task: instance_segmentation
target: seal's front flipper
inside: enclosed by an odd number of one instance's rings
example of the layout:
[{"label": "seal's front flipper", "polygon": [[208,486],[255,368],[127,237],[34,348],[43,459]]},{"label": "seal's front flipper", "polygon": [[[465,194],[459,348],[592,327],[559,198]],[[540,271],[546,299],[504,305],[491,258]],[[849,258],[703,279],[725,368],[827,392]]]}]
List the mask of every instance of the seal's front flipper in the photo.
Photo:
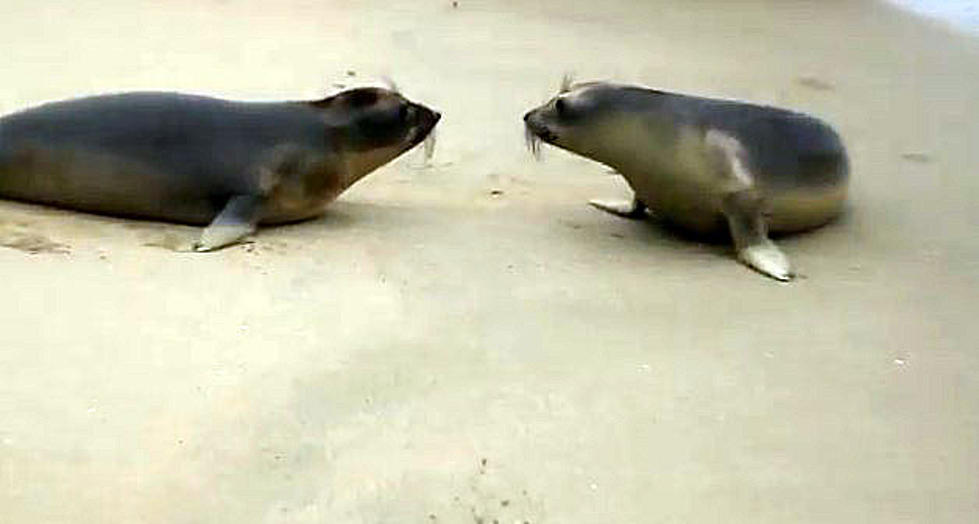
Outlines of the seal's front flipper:
[{"label": "seal's front flipper", "polygon": [[763,274],[781,281],[789,281],[794,277],[788,259],[777,246],[767,235],[767,224],[762,212],[761,198],[752,190],[745,190],[727,195],[724,200],[724,213],[727,219],[739,260]]},{"label": "seal's front flipper", "polygon": [[264,200],[262,196],[248,195],[240,195],[231,197],[225,207],[209,225],[204,229],[199,240],[194,246],[194,250],[200,252],[212,251],[239,242],[243,238],[254,232],[261,215]]},{"label": "seal's front flipper", "polygon": [[763,214],[764,203],[762,198],[755,187],[755,179],[748,166],[745,149],[737,138],[723,131],[712,129],[705,132],[705,143],[715,153],[720,171],[720,176],[724,178],[725,186],[722,199],[722,211],[727,220],[732,238],[740,261],[763,274],[781,281],[791,280],[794,276],[787,258],[768,236],[767,222]]},{"label": "seal's front flipper", "polygon": [[624,218],[635,219],[639,219],[645,217],[646,205],[637,198],[635,198],[630,202],[613,202],[598,200],[592,200],[588,203],[596,208]]},{"label": "seal's front flipper", "polygon": [[738,258],[747,265],[765,275],[780,281],[790,281],[794,277],[788,259],[777,246],[770,240],[766,239],[763,243],[752,245],[738,251]]}]

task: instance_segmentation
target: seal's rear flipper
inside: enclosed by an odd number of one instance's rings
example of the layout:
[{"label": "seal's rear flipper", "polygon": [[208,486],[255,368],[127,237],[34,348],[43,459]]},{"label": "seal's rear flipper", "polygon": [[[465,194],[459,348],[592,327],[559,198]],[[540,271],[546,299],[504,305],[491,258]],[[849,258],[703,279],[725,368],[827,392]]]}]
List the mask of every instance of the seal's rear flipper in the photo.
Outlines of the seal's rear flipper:
[{"label": "seal's rear flipper", "polygon": [[260,218],[265,198],[260,196],[250,195],[240,195],[230,198],[226,206],[208,226],[203,231],[199,240],[194,246],[194,250],[200,252],[212,251],[238,242],[255,231],[258,222]]},{"label": "seal's rear flipper", "polygon": [[596,208],[624,218],[635,219],[640,219],[645,217],[646,205],[637,198],[633,198],[632,202],[613,202],[598,200],[592,200],[588,203]]},{"label": "seal's rear flipper", "polygon": [[728,194],[724,199],[724,213],[727,219],[739,260],[763,274],[781,281],[790,281],[794,276],[787,258],[777,246],[767,235],[767,224],[762,212],[761,198],[751,189]]}]

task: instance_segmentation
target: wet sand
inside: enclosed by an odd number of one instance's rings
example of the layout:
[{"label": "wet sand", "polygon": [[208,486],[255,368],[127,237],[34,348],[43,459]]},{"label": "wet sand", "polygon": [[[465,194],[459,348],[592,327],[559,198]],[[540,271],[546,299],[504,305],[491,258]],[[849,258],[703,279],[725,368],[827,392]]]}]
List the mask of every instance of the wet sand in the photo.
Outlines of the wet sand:
[{"label": "wet sand", "polygon": [[[79,94],[136,89],[171,89],[247,99],[316,97],[347,78],[391,74],[407,93],[445,112],[432,166],[415,151],[356,185],[319,221],[262,231],[251,244],[201,256],[168,249],[194,238],[195,228],[111,219],[0,201],[0,287],[4,300],[0,341],[0,522],[538,523],[579,522],[963,523],[979,514],[979,327],[977,322],[979,191],[979,40],[874,2],[592,2],[444,1],[432,2],[84,2],[55,6],[17,0],[4,3],[0,112]],[[553,94],[563,72],[585,79],[611,78],[674,90],[779,104],[817,114],[836,125],[849,145],[853,166],[852,207],[844,219],[821,230],[779,241],[803,277],[783,286],[737,265],[726,248],[687,242],[654,224],[620,220],[585,206],[587,198],[627,196],[624,184],[599,165],[550,149],[538,164],[522,148],[521,113]]]}]

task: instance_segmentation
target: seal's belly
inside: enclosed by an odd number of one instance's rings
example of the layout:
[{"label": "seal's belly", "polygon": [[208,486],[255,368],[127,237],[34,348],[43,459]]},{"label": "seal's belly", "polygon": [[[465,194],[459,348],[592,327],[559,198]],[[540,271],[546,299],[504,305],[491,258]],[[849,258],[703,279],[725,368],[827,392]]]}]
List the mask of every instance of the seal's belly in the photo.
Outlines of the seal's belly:
[{"label": "seal's belly", "polygon": [[708,235],[723,231],[726,226],[721,210],[720,187],[719,180],[704,166],[692,166],[647,162],[646,165],[656,165],[655,169],[643,168],[621,171],[639,199],[656,215],[666,220],[692,232]]},{"label": "seal's belly", "polygon": [[220,210],[221,202],[211,194],[208,188],[192,183],[190,177],[174,175],[135,159],[113,154],[66,147],[45,148],[35,147],[22,147],[14,150],[6,150],[0,158],[0,196],[7,198],[58,206],[76,210],[103,214],[167,220],[195,224],[207,224]]},{"label": "seal's belly", "polygon": [[[728,227],[721,205],[724,186],[720,183],[689,172],[675,175],[662,174],[626,177],[636,194],[654,213],[675,224],[695,233],[710,235],[725,232]],[[841,183],[820,188],[805,187],[793,188],[782,188],[777,191],[767,191],[763,188],[756,188],[762,193],[764,209],[770,231],[786,233],[813,229],[830,221],[841,213],[847,196],[846,184]]]},{"label": "seal's belly", "polygon": [[271,195],[260,222],[266,225],[283,224],[307,220],[321,215],[325,212],[327,205],[334,201],[343,189],[339,188],[327,195],[322,195],[315,197],[282,191],[277,191]]},{"label": "seal's belly", "polygon": [[[726,226],[721,210],[721,196],[723,180],[718,174],[710,155],[706,154],[701,133],[694,129],[685,127],[677,130],[671,144],[664,147],[650,147],[642,141],[634,140],[627,159],[617,166],[637,195],[656,215],[694,233],[711,235],[723,230]],[[628,135],[634,137],[644,136],[636,130]]]},{"label": "seal's belly", "polygon": [[636,194],[654,213],[671,222],[693,232],[705,234],[712,234],[724,229],[724,221],[716,197],[710,187],[693,184],[676,183],[674,179],[647,190],[636,189]]},{"label": "seal's belly", "polygon": [[786,233],[808,230],[821,226],[832,220],[842,212],[847,195],[847,189],[845,183],[821,188],[796,188],[766,195],[766,212],[770,231]]}]

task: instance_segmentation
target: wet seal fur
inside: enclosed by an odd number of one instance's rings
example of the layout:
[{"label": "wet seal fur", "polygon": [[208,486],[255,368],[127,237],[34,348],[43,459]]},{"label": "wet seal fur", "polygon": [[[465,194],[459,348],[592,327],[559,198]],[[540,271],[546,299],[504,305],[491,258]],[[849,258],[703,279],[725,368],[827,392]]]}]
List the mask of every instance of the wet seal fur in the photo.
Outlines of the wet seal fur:
[{"label": "wet seal fur", "polygon": [[438,112],[410,101],[394,89],[361,86],[320,100],[292,102],[240,102],[187,94],[156,92],[138,92],[97,96],[45,104],[0,118],[0,197],[101,214],[158,220],[206,226],[194,248],[199,251],[209,251],[238,242],[262,224],[278,224],[305,220],[321,214],[325,206],[356,181],[428,138],[441,117]]},{"label": "wet seal fur", "polygon": [[765,275],[785,282],[794,277],[788,259],[769,238],[769,232],[796,232],[816,228],[834,219],[842,210],[847,192],[849,161],[840,137],[829,125],[813,117],[788,110],[735,101],[704,98],[632,86],[600,82],[573,84],[566,78],[558,95],[524,115],[529,147],[538,154],[541,141],[611,166],[625,178],[635,193],[632,202],[589,202],[599,209],[628,218],[644,218],[647,208],[683,230],[705,237],[728,231],[742,262]]}]

